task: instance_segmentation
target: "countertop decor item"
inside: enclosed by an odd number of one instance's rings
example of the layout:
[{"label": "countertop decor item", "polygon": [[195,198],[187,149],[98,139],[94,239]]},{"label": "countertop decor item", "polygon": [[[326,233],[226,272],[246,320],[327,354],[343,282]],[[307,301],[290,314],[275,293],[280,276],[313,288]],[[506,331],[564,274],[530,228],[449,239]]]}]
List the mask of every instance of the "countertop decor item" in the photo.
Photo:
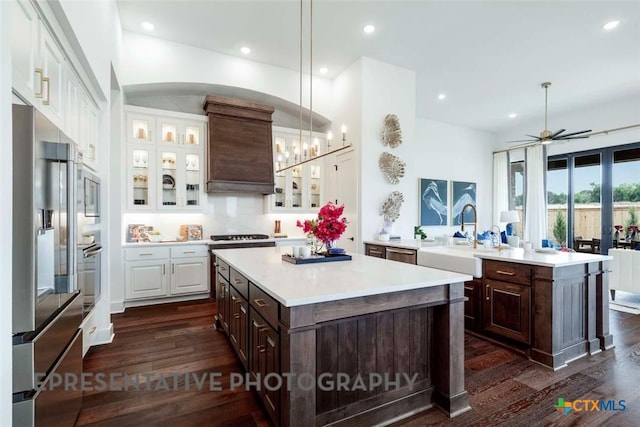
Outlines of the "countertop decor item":
[{"label": "countertop decor item", "polygon": [[190,224],[186,225],[180,225],[180,235],[183,241],[189,241],[202,240],[203,232],[202,225],[198,224]]},{"label": "countertop decor item", "polygon": [[340,254],[334,255],[330,254],[324,255],[317,255],[306,258],[296,258],[288,254],[282,254],[282,260],[294,264],[306,264],[328,262],[343,261],[352,260],[352,255]]},{"label": "countertop decor item", "polygon": [[298,220],[296,226],[302,228],[304,233],[309,237],[314,237],[325,245],[329,245],[334,241],[338,240],[347,228],[347,222],[346,218],[342,216],[344,209],[344,205],[338,206],[331,202],[329,202],[321,208],[316,219],[306,220],[302,222]]},{"label": "countertop decor item", "polygon": [[381,170],[390,183],[394,184],[398,184],[401,178],[404,176],[406,163],[398,157],[391,154],[387,152],[383,152],[379,159],[379,166]]},{"label": "countertop decor item", "polygon": [[384,125],[382,133],[382,141],[385,146],[389,145],[392,149],[398,146],[402,143],[402,133],[398,117],[394,114],[388,114],[384,120]]}]

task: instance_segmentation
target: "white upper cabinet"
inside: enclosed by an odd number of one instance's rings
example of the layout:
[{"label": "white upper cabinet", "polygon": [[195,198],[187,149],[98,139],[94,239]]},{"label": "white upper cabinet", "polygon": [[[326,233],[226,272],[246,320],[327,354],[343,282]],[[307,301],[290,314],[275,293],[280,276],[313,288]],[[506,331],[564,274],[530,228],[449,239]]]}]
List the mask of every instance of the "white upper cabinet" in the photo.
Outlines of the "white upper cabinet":
[{"label": "white upper cabinet", "polygon": [[182,211],[202,210],[204,197],[204,153],[206,137],[206,117],[139,107],[125,106],[126,120],[125,137],[128,148],[127,153],[128,182],[127,205],[129,210]]},{"label": "white upper cabinet", "polygon": [[59,33],[57,38],[52,36],[45,22],[50,22],[41,17],[29,0],[16,0],[11,2],[12,43],[12,89],[28,103],[32,105],[40,111],[80,147],[85,164],[97,171],[97,161],[99,109],[73,68],[69,59],[63,53],[58,41],[64,44],[64,36]]},{"label": "white upper cabinet", "polygon": [[61,51],[49,33],[41,23],[40,36],[40,61],[43,75],[42,79],[43,83],[42,88],[41,109],[45,115],[60,128],[64,128],[63,108],[65,93],[63,89],[63,76],[66,66],[64,57]]},{"label": "white upper cabinet", "polygon": [[41,66],[37,64],[38,58],[38,53],[40,45],[39,40],[39,22],[37,13],[29,1],[23,0],[16,0],[11,3],[11,25],[12,61],[12,76],[14,89],[18,92],[31,103],[35,104],[35,95],[41,96],[42,71],[37,72],[36,68]]}]

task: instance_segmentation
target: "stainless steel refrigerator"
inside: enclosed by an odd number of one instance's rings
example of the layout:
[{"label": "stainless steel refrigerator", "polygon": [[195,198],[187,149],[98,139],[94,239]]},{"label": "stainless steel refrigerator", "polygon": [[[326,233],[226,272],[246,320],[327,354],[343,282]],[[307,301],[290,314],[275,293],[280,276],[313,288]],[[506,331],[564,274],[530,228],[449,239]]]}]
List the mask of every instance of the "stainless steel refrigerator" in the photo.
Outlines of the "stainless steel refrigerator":
[{"label": "stainless steel refrigerator", "polygon": [[82,299],[77,286],[76,271],[77,148],[75,144],[32,106],[13,105],[13,266],[12,289],[13,375],[13,425],[22,427],[35,426],[74,426],[82,401],[82,389],[65,387],[64,383],[54,388],[52,378],[79,378],[82,372],[82,337],[80,326],[82,319]]}]

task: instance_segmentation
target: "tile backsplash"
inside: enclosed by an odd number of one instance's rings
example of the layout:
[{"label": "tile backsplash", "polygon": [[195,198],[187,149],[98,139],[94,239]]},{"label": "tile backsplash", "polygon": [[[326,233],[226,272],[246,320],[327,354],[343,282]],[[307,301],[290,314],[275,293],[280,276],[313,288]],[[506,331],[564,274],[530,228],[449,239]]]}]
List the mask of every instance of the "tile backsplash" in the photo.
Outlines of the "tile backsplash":
[{"label": "tile backsplash", "polygon": [[281,231],[291,236],[301,236],[303,231],[295,226],[297,219],[315,218],[316,214],[290,214],[268,214],[264,213],[264,197],[259,195],[208,195],[201,213],[163,213],[150,212],[146,213],[123,213],[123,219],[122,242],[125,242],[127,224],[143,224],[152,226],[162,234],[162,238],[167,240],[176,238],[180,233],[180,224],[201,224],[203,228],[203,238],[208,239],[211,234],[241,234],[258,233],[271,235],[274,231],[275,220],[281,220]]}]

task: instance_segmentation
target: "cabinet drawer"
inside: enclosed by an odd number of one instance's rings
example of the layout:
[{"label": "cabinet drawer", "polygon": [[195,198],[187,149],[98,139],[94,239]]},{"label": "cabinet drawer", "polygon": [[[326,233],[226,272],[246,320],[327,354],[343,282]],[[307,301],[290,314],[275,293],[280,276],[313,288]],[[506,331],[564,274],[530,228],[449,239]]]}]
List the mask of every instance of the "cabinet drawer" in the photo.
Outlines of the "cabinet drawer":
[{"label": "cabinet drawer", "polygon": [[151,247],[129,248],[125,248],[125,258],[127,261],[138,260],[165,259],[170,258],[170,247]]},{"label": "cabinet drawer", "polygon": [[279,315],[279,303],[259,288],[254,284],[250,282],[249,289],[249,303],[271,326],[277,330],[278,319]]},{"label": "cabinet drawer", "polygon": [[386,259],[389,260],[397,261],[412,264],[417,264],[417,251],[412,249],[399,248],[395,247],[386,247],[385,254]]},{"label": "cabinet drawer", "polygon": [[365,244],[365,251],[366,255],[380,258],[384,258],[386,257],[385,252],[385,246],[379,245]]},{"label": "cabinet drawer", "polygon": [[484,273],[487,278],[506,282],[527,285],[531,285],[532,270],[531,266],[522,264],[512,263],[498,261],[486,260],[484,266]]},{"label": "cabinet drawer", "polygon": [[218,274],[222,277],[228,282],[230,277],[230,268],[228,264],[223,261],[219,258],[216,258],[216,262],[217,266]]},{"label": "cabinet drawer", "polygon": [[201,245],[189,245],[187,246],[177,246],[171,247],[171,258],[179,258],[202,257],[208,257],[208,250],[207,246]]},{"label": "cabinet drawer", "polygon": [[233,268],[230,268],[230,284],[246,299],[248,299],[248,280]]}]

